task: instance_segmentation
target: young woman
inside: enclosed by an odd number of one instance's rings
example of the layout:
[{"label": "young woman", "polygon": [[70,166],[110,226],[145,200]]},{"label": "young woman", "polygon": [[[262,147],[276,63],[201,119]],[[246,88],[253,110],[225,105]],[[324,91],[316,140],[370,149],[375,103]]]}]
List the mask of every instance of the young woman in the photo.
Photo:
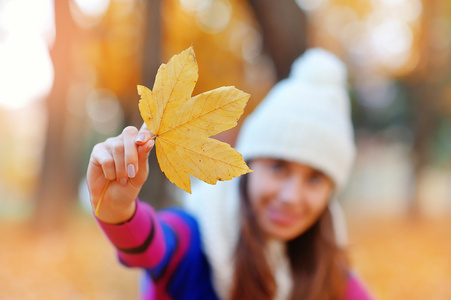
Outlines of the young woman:
[{"label": "young woman", "polygon": [[338,58],[323,49],[311,49],[295,61],[289,78],[278,83],[244,123],[240,132],[236,147],[254,172],[216,185],[198,184],[183,203],[184,208],[173,208],[155,212],[151,206],[138,200],[137,196],[148,175],[148,155],[154,144],[151,133],[144,124],[140,130],[129,126],[119,135],[95,146],[92,152],[87,177],[93,208],[97,203],[106,182],[110,180],[98,217],[98,223],[117,250],[120,261],[127,266],[143,268],[142,299],[232,299],[236,300],[305,299],[372,299],[359,281],[351,272],[344,253],[343,236],[333,208],[337,205],[334,199],[345,186],[353,163],[355,151],[346,85],[346,68]]}]

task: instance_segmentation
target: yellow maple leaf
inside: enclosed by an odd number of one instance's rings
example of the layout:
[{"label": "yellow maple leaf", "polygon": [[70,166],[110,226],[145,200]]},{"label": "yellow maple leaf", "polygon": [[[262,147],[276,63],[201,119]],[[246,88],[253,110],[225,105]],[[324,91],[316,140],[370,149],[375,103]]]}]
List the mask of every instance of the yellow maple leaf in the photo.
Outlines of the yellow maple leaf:
[{"label": "yellow maple leaf", "polygon": [[227,143],[221,142],[209,137],[238,125],[237,121],[242,114],[250,95],[231,86],[227,87],[222,87],[191,97],[193,91],[198,78],[198,68],[193,48],[191,47],[177,55],[173,56],[167,64],[162,64],[158,70],[152,91],[144,86],[138,85],[138,92],[141,97],[139,104],[139,109],[142,117],[150,131],[156,135],[155,146],[157,158],[161,169],[169,180],[185,191],[191,193],[190,174],[210,184],[216,184],[217,181],[228,180],[246,173],[251,172],[241,155]]}]

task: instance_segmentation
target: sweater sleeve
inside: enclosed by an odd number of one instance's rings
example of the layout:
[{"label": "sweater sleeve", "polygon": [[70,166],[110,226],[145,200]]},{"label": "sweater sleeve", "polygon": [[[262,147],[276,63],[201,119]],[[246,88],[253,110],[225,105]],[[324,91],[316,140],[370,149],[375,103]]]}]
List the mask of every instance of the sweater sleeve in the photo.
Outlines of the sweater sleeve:
[{"label": "sweater sleeve", "polygon": [[128,266],[134,267],[153,268],[159,265],[170,250],[168,246],[173,246],[170,236],[166,236],[162,226],[158,219],[157,214],[153,208],[146,203],[141,202],[137,199],[136,211],[133,217],[128,221],[119,225],[104,223],[97,219],[100,227],[113,245],[117,248],[119,257],[122,263]]},{"label": "sweater sleeve", "polygon": [[139,267],[144,269],[145,278],[142,282],[141,292],[144,299],[181,299],[185,300],[198,299],[217,299],[211,280],[209,265],[202,251],[199,228],[197,222],[193,216],[179,208],[169,208],[157,212],[148,204],[137,200],[137,206],[135,214],[130,220],[122,224],[116,225],[107,224],[98,220],[99,225],[113,245],[117,248],[120,261],[127,266],[134,267]]},{"label": "sweater sleeve", "polygon": [[356,275],[352,274],[350,274],[348,280],[346,288],[346,292],[345,299],[348,300],[373,300],[375,299],[369,292],[363,284],[357,277]]}]

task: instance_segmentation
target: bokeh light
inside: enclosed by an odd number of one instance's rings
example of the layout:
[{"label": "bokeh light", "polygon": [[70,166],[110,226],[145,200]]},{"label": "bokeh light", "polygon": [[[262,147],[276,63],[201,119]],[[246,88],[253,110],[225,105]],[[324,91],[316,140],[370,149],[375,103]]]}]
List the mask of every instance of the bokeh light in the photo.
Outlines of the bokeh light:
[{"label": "bokeh light", "polygon": [[384,14],[394,17],[403,22],[411,23],[417,21],[421,15],[422,9],[422,5],[420,0],[381,0],[377,1],[374,1],[374,7],[376,11],[380,9],[380,10],[384,11]]},{"label": "bokeh light", "polygon": [[96,0],[92,1],[88,0],[74,0],[69,3],[70,5],[70,11],[72,16],[74,20],[80,28],[91,29],[98,25],[110,6],[110,0]]},{"label": "bokeh light", "polygon": [[123,120],[123,112],[118,98],[113,92],[107,89],[95,89],[88,96],[86,104],[86,108],[94,129],[98,132],[105,135],[113,135],[119,130]]},{"label": "bokeh light", "polygon": [[197,12],[197,16],[196,20],[199,27],[206,32],[212,34],[218,33],[224,30],[228,25],[230,21],[232,13],[232,8],[228,0],[210,0],[207,5],[203,5]]},{"label": "bokeh light", "polygon": [[261,35],[257,30],[245,23],[235,20],[232,25],[233,29],[231,30],[230,43],[230,48],[239,56],[243,57],[244,60],[248,62],[252,62],[262,53],[263,43]]},{"label": "bokeh light", "polygon": [[110,4],[110,0],[74,0],[74,1],[83,13],[88,16],[94,17],[98,17],[104,15],[107,10]]},{"label": "bokeh light", "polygon": [[393,18],[388,19],[374,20],[369,21],[374,24],[369,25],[374,29],[370,32],[369,41],[369,47],[372,49],[376,59],[385,67],[394,70],[396,70],[400,68],[408,61],[413,41],[413,33],[409,26],[405,23]]},{"label": "bokeh light", "polygon": [[295,0],[299,7],[304,10],[307,11],[313,11],[317,9],[318,9],[325,4],[328,0]]},{"label": "bokeh light", "polygon": [[182,8],[189,12],[197,12],[201,10],[205,7],[207,7],[210,5],[211,5],[212,0],[180,0],[180,2],[182,6]]}]

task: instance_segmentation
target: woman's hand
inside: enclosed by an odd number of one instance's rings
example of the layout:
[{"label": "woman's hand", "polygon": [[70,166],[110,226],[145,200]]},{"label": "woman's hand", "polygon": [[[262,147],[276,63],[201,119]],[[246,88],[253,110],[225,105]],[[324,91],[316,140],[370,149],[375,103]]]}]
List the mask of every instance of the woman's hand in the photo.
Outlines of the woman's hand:
[{"label": "woman's hand", "polygon": [[144,123],[140,130],[135,127],[127,126],[119,136],[107,139],[105,142],[97,144],[93,149],[90,159],[87,174],[87,181],[93,208],[95,209],[100,198],[104,187],[110,181],[104,195],[98,215],[99,220],[108,223],[115,224],[127,221],[133,216],[136,208],[135,200],[148,175],[148,156],[154,145],[154,136]]}]

